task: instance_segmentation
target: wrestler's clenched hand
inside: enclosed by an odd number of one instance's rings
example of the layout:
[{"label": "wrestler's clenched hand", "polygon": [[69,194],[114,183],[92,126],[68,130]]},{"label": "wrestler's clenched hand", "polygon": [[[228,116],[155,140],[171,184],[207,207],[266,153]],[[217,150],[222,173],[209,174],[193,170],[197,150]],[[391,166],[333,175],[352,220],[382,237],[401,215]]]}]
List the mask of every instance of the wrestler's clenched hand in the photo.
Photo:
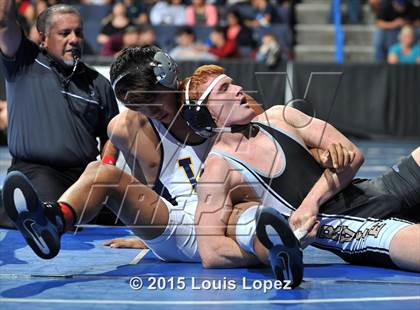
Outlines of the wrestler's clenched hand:
[{"label": "wrestler's clenched hand", "polygon": [[314,241],[320,226],[320,223],[316,216],[317,214],[312,210],[303,206],[292,213],[289,219],[289,223],[292,229],[296,236],[300,241],[302,248],[304,248],[311,244]]},{"label": "wrestler's clenched hand", "polygon": [[355,152],[350,151],[346,148],[340,143],[333,143],[328,146],[327,150],[323,151],[319,156],[320,160],[320,164],[325,168],[334,169],[335,171],[340,172],[347,167],[352,163],[355,157]]}]

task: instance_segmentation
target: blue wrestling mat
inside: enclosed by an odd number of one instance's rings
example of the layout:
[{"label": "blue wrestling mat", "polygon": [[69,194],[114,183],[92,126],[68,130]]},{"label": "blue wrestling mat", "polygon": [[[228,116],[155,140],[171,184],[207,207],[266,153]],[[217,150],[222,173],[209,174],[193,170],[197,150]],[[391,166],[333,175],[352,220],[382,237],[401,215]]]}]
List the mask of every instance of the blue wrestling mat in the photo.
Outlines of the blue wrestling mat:
[{"label": "blue wrestling mat", "polygon": [[[159,261],[149,250],[115,249],[103,246],[104,241],[112,238],[130,236],[129,230],[119,227],[85,226],[81,231],[63,235],[61,253],[52,260],[46,261],[39,258],[27,247],[19,233],[13,230],[0,229],[0,309],[77,309],[81,308],[98,309],[150,309],[196,308],[217,309],[221,308],[238,309],[251,306],[258,308],[323,309],[420,309],[420,274],[395,270],[349,265],[331,253],[311,248],[306,249],[304,253],[305,270],[304,281],[297,290],[275,289],[271,272],[268,268],[258,269],[203,269],[200,264],[166,263]],[[356,142],[362,148],[366,158],[364,167],[360,170],[359,177],[374,177],[390,166],[400,157],[409,153],[417,144],[408,142]]]}]

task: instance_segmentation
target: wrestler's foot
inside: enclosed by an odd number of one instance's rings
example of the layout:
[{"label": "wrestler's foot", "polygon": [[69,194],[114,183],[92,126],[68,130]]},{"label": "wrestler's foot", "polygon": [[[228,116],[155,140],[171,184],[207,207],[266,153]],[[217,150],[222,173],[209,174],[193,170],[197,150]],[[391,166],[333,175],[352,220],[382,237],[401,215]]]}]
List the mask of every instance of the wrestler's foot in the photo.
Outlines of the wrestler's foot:
[{"label": "wrestler's foot", "polygon": [[44,259],[50,259],[56,256],[60,249],[60,240],[64,225],[57,203],[44,203],[39,200],[38,196],[29,179],[24,174],[14,171],[7,175],[3,188],[3,201],[6,212],[17,228],[22,234],[28,244],[37,255]]},{"label": "wrestler's foot", "polygon": [[[291,282],[291,287],[296,287],[301,284],[303,277],[303,254],[298,240],[289,225],[285,217],[273,208],[263,207],[259,212],[256,230],[256,234],[259,240],[269,251],[269,260],[276,279],[282,281],[287,280]],[[270,238],[272,231],[267,232],[267,229],[271,226],[277,234],[274,239],[280,239],[274,243]]]}]

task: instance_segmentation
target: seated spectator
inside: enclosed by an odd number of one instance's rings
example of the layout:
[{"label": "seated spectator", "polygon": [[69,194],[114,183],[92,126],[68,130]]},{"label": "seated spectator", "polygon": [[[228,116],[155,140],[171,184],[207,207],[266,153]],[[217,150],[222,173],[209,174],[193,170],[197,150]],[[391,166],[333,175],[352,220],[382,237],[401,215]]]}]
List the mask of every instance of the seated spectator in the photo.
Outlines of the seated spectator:
[{"label": "seated spectator", "polygon": [[131,47],[139,45],[139,30],[136,26],[131,26],[127,28],[123,34],[116,34],[111,36],[110,38],[103,46],[100,53],[101,56],[113,56],[124,48]]},{"label": "seated spectator", "polygon": [[16,0],[16,6],[18,14],[19,15],[25,18],[25,19],[28,24],[32,24],[35,20],[36,16],[35,15],[35,9],[31,2],[32,1],[24,0]]},{"label": "seated spectator", "polygon": [[406,25],[402,29],[399,35],[399,43],[395,44],[391,46],[388,55],[388,63],[392,64],[401,63],[420,63],[420,44],[415,42],[416,37],[415,32],[412,26]]},{"label": "seated spectator", "polygon": [[[218,4],[222,5],[226,5],[230,7],[236,5],[240,5],[246,3],[250,2],[248,1],[250,0],[221,0],[219,1],[224,3],[218,3]],[[217,1],[215,2],[217,3]]]},{"label": "seated spectator", "polygon": [[173,25],[177,26],[186,24],[186,9],[181,0],[167,0],[165,1],[158,1],[152,8],[150,14],[150,20],[152,25]]},{"label": "seated spectator", "polygon": [[139,27],[138,36],[138,45],[140,46],[153,45],[159,46],[157,42],[156,44],[156,35],[154,29],[150,26],[146,25]]},{"label": "seated spectator", "polygon": [[204,50],[200,49],[200,45],[195,41],[195,36],[193,31],[191,27],[183,27],[177,31],[176,40],[177,46],[171,50],[170,55],[173,58],[178,61],[186,61],[190,60],[201,61],[214,61],[218,58]]},{"label": "seated spectator", "polygon": [[39,16],[42,12],[50,6],[49,2],[45,0],[36,0],[34,3],[34,7],[35,17]]},{"label": "seated spectator", "polygon": [[30,27],[31,23],[29,23],[27,19],[22,15],[18,13],[16,17],[16,19],[19,25],[22,29],[25,34],[28,34],[29,32]]},{"label": "seated spectator", "polygon": [[112,0],[81,0],[80,3],[84,5],[110,5],[112,2]]},{"label": "seated spectator", "polygon": [[235,41],[237,46],[243,46],[252,47],[252,48],[256,47],[256,43],[253,37],[253,33],[252,29],[245,25],[244,26],[243,20],[241,16],[238,11],[234,10],[227,13],[227,32],[226,30],[227,39]]},{"label": "seated spectator", "polygon": [[205,25],[212,27],[217,25],[218,21],[218,15],[217,10],[215,6],[211,4],[206,4],[204,0],[192,0],[192,4],[186,7],[186,23],[188,26]]},{"label": "seated spectator", "polygon": [[122,3],[116,3],[113,7],[111,14],[104,19],[104,25],[101,30],[99,36],[98,34],[97,40],[101,45],[105,44],[109,40],[110,36],[117,34],[122,34],[126,28],[132,25],[130,19],[128,18],[126,6]]},{"label": "seated spectator", "polygon": [[236,44],[234,40],[227,39],[225,29],[219,26],[214,28],[210,35],[211,46],[204,49],[205,50],[219,58],[239,58],[239,52]]},{"label": "seated spectator", "polygon": [[146,5],[140,0],[123,0],[123,2],[127,9],[127,15],[130,20],[134,23],[139,25],[144,24],[148,24],[149,22],[149,12],[148,14],[149,9],[147,5]]},{"label": "seated spectator", "polygon": [[278,64],[282,59],[282,52],[281,47],[277,39],[274,35],[270,33],[266,33],[263,37],[261,46],[260,46],[256,55],[256,62],[264,63],[268,66],[274,66]]},{"label": "seated spectator", "polygon": [[419,9],[410,2],[406,0],[391,0],[380,6],[376,24],[377,28],[374,34],[374,38],[375,60],[378,62],[384,62],[390,46],[398,42],[398,35],[402,27],[408,24],[413,24],[416,26],[420,25],[420,18]]},{"label": "seated spectator", "polygon": [[279,16],[274,6],[270,4],[267,0],[251,0],[251,4],[254,9],[254,18],[251,20],[247,20],[246,24],[252,27],[257,27],[261,26],[264,27],[268,27],[272,24],[279,24],[283,22]]},{"label": "seated spectator", "polygon": [[[346,16],[347,22],[350,24],[359,24],[361,21],[361,4],[362,6],[361,0],[345,0],[347,9]],[[335,0],[331,0],[328,22],[330,23],[334,23],[334,4]],[[345,1],[341,1],[342,4]]]},{"label": "seated spectator", "polygon": [[368,3],[372,12],[377,16],[380,10],[382,1],[380,0],[368,0]]}]

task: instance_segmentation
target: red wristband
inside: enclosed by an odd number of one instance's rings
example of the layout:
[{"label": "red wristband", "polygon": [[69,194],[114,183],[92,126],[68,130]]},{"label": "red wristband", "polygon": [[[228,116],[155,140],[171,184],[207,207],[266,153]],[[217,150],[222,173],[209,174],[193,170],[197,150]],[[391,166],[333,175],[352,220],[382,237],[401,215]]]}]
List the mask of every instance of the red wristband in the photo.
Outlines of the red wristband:
[{"label": "red wristband", "polygon": [[104,155],[106,156],[102,157],[102,163],[106,164],[115,165],[116,165],[116,159],[112,156],[108,155]]}]

